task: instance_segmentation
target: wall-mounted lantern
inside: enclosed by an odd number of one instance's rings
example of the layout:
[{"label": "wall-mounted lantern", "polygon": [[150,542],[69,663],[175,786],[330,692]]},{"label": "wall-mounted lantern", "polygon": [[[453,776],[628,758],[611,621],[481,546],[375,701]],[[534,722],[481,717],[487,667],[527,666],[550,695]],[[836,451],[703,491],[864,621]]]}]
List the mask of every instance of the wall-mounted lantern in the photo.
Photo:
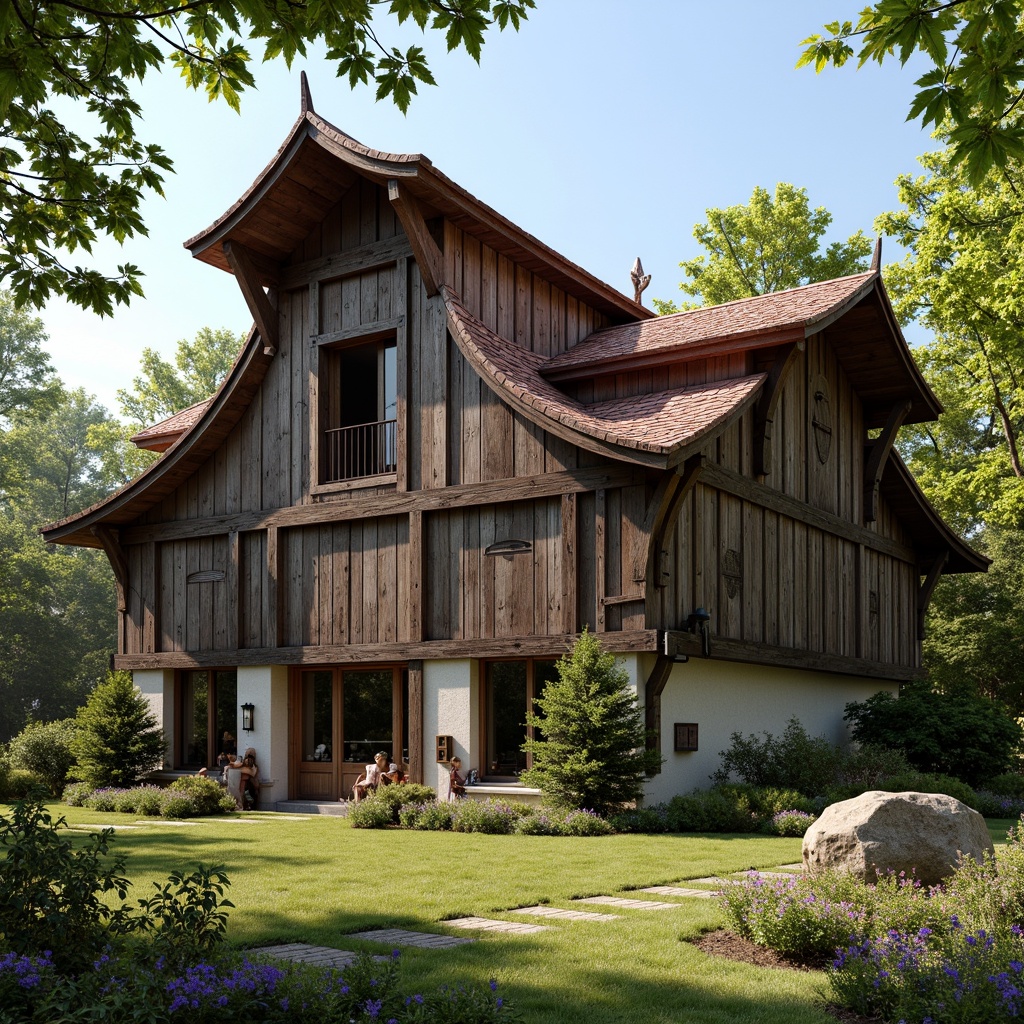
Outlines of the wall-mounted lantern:
[{"label": "wall-mounted lantern", "polygon": [[247,732],[254,732],[254,705],[250,703],[241,704],[242,720],[242,729]]},{"label": "wall-mounted lantern", "polygon": [[706,658],[710,658],[710,614],[704,607],[699,607],[687,617],[687,628],[692,633],[697,633],[701,636],[702,655]]}]

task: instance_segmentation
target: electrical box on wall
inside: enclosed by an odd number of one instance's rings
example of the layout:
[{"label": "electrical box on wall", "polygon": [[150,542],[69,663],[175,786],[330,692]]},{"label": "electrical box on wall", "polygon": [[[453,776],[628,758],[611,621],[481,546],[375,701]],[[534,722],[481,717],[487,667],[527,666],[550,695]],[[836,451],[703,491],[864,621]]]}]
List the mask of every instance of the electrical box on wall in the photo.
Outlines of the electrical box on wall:
[{"label": "electrical box on wall", "polygon": [[444,735],[437,735],[435,738],[436,758],[437,763],[446,763],[450,761],[451,757],[454,753],[454,741],[452,736]]},{"label": "electrical box on wall", "polygon": [[674,728],[675,737],[674,746],[674,750],[677,752],[698,751],[698,725],[695,723],[675,723]]}]

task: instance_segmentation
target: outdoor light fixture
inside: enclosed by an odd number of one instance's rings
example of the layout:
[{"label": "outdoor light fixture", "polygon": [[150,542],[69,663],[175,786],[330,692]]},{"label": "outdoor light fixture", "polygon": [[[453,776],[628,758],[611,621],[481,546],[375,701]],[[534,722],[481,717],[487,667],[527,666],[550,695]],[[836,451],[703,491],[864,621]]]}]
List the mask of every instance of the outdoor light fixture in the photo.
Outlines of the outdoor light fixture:
[{"label": "outdoor light fixture", "polygon": [[247,732],[254,731],[254,706],[251,702],[241,705],[242,719],[242,729]]},{"label": "outdoor light fixture", "polygon": [[687,628],[692,633],[699,633],[701,639],[702,653],[705,658],[710,658],[710,614],[704,607],[699,607],[687,617]]}]

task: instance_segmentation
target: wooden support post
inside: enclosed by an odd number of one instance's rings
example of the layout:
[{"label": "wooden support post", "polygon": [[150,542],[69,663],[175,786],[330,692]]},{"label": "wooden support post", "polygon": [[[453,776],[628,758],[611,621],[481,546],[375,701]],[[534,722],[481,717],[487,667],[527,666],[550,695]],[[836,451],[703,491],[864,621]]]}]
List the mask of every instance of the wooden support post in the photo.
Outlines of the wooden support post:
[{"label": "wooden support post", "polygon": [[903,423],[911,408],[911,402],[907,400],[894,404],[884,427],[872,446],[870,455],[865,465],[863,498],[864,522],[874,522],[877,516],[880,481],[899,427]]},{"label": "wooden support post", "polygon": [[226,589],[226,634],[225,641],[227,649],[234,650],[240,646],[241,629],[240,572],[240,537],[238,531],[229,531],[227,541],[228,547],[225,585]]},{"label": "wooden support post", "polygon": [[244,247],[235,242],[226,241],[221,244],[223,249],[264,344],[264,354],[272,356],[279,346],[278,316],[277,311],[263,288],[253,255]]},{"label": "wooden support post", "polygon": [[409,723],[409,782],[422,784],[424,780],[423,729],[423,662],[419,660],[408,661],[408,701]]},{"label": "wooden support post", "polygon": [[423,214],[418,202],[413,195],[396,180],[392,179],[388,183],[388,195],[392,206],[408,238],[421,274],[427,295],[431,297],[437,295],[444,282],[443,257],[439,248],[429,233]]},{"label": "wooden support post", "polygon": [[803,343],[793,343],[779,348],[754,410],[754,470],[756,475],[765,476],[771,472],[773,423],[780,397],[787,378],[797,358],[798,353],[803,347]]},{"label": "wooden support post", "polygon": [[409,513],[409,524],[408,528],[409,540],[408,546],[409,556],[409,594],[407,614],[408,618],[407,627],[408,639],[411,643],[423,640],[423,613],[424,563],[424,516],[422,511],[414,510]]},{"label": "wooden support post", "polygon": [[566,634],[575,634],[578,630],[577,585],[577,503],[575,494],[563,494],[561,498],[561,570],[562,632]]},{"label": "wooden support post", "polygon": [[267,634],[264,646],[271,649],[283,645],[283,602],[281,598],[281,557],[279,539],[279,528],[273,525],[266,528],[266,545],[267,573],[266,577],[265,604]]},{"label": "wooden support post", "polygon": [[[659,653],[654,667],[645,685],[645,727],[647,731],[646,743],[648,750],[661,751],[661,697],[670,676],[674,662],[672,658]],[[660,774],[661,765],[648,771],[648,775]]]},{"label": "wooden support post", "polygon": [[595,632],[604,632],[606,628],[606,619],[604,599],[607,593],[606,546],[607,490],[601,487],[595,493],[595,550],[594,554],[596,609]]},{"label": "wooden support post", "polygon": [[917,599],[917,626],[918,640],[923,641],[925,633],[925,623],[927,610],[935,587],[949,558],[949,550],[944,550],[934,560],[918,592]]}]

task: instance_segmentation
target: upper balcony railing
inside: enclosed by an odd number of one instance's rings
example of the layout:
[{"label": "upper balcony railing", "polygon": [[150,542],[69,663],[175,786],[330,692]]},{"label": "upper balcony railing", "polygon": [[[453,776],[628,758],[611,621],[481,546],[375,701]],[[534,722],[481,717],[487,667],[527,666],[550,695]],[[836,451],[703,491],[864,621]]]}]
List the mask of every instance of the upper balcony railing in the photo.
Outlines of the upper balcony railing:
[{"label": "upper balcony railing", "polygon": [[325,430],[324,482],[328,483],[396,472],[397,465],[397,420],[393,419]]}]

